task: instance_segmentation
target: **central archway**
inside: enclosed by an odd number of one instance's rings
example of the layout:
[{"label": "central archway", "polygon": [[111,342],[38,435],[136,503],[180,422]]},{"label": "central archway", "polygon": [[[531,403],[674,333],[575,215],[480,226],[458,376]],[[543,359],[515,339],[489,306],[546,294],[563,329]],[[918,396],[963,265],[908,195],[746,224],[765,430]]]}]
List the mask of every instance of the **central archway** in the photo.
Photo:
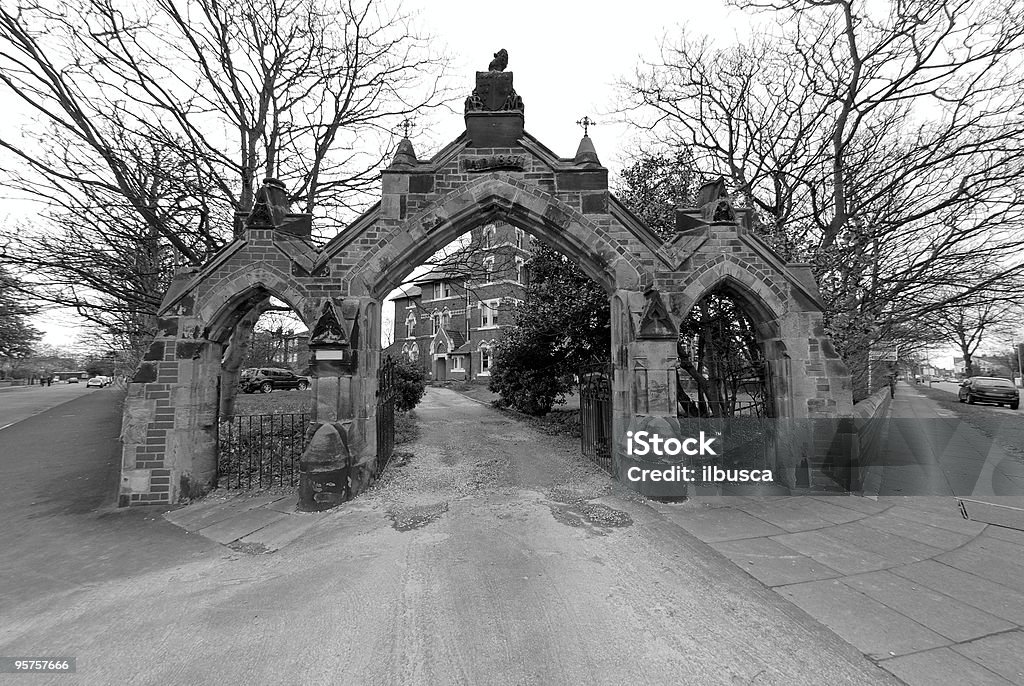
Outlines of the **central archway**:
[{"label": "central archway", "polygon": [[396,287],[420,264],[459,237],[479,226],[497,221],[506,222],[545,242],[577,262],[583,271],[610,294],[617,289],[635,289],[640,288],[642,268],[635,256],[627,254],[607,238],[606,232],[590,219],[554,196],[511,179],[501,178],[497,174],[478,180],[441,198],[422,212],[395,226],[382,249],[367,255],[350,271],[348,291],[353,295],[367,294],[379,300]]}]

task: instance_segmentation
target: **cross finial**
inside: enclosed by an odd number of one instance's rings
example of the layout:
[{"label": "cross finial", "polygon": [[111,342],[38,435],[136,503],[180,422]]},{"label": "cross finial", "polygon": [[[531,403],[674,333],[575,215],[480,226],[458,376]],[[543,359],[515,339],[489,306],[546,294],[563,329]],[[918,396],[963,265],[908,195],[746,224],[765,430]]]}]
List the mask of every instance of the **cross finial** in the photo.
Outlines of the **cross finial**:
[{"label": "cross finial", "polygon": [[597,123],[585,115],[582,119],[576,121],[576,123],[584,129],[584,136],[587,137],[588,135],[588,130],[590,126],[595,126]]},{"label": "cross finial", "polygon": [[403,131],[403,138],[408,138],[410,130],[415,127],[415,122],[409,119],[410,118],[406,118],[399,124]]}]

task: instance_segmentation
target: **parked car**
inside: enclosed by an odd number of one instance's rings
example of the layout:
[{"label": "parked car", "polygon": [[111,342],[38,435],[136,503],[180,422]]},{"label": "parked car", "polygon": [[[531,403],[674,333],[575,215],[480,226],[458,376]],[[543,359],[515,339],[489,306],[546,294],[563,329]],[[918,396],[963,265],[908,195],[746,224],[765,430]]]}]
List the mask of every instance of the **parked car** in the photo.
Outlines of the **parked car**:
[{"label": "parked car", "polygon": [[75,383],[75,384],[79,383],[79,381],[78,377],[70,377],[67,379],[67,383]]},{"label": "parked car", "polygon": [[101,388],[107,385],[105,377],[100,376],[96,376],[87,380],[86,387],[97,387]]},{"label": "parked car", "polygon": [[1005,404],[1015,411],[1019,406],[1019,391],[1010,379],[990,377],[971,377],[962,382],[958,391],[958,398],[961,403],[965,402],[972,404],[978,402],[993,403],[1001,406]]},{"label": "parked car", "polygon": [[300,376],[289,370],[277,368],[249,368],[242,371],[239,382],[239,390],[248,393],[254,393],[258,391],[264,393],[269,393],[274,390],[289,389],[307,390],[310,386],[310,380],[306,377]]}]

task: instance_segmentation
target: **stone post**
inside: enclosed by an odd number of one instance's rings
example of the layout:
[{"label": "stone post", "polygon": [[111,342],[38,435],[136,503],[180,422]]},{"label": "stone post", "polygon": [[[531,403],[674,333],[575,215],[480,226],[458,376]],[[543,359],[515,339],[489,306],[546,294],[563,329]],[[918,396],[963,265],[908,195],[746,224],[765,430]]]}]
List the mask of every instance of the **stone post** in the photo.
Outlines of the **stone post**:
[{"label": "stone post", "polygon": [[320,317],[312,331],[309,344],[314,399],[313,420],[309,429],[310,439],[300,462],[299,508],[310,511],[329,509],[357,494],[368,485],[376,451],[375,416],[376,367],[378,355],[365,332],[374,330],[376,311],[375,302],[368,298],[348,298],[338,304],[331,300],[325,301]]},{"label": "stone post", "polygon": [[662,488],[655,484],[629,481],[627,474],[629,467],[639,465],[636,458],[627,453],[627,432],[648,431],[666,437],[678,434],[678,421],[676,415],[676,376],[678,331],[667,310],[659,292],[652,288],[643,293],[632,291],[619,291],[614,298],[613,325],[613,349],[615,353],[613,382],[614,412],[613,417],[614,461],[616,477],[646,495],[656,496],[680,495],[682,491],[678,484],[669,484]]},{"label": "stone post", "polygon": [[222,345],[203,337],[202,329],[189,317],[169,317],[158,320],[160,331],[129,384],[122,431],[122,476],[119,505],[173,503],[204,494],[216,485],[217,467],[217,418],[219,373]]}]

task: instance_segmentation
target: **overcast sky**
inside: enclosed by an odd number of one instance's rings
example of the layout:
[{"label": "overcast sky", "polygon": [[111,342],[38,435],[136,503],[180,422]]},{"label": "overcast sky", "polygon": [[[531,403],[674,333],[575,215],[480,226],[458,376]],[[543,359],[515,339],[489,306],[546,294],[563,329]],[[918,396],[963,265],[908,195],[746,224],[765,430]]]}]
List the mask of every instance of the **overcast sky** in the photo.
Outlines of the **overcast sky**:
[{"label": "overcast sky", "polygon": [[[615,80],[631,75],[643,58],[656,55],[660,38],[667,32],[677,34],[682,26],[689,32],[712,35],[724,42],[734,42],[748,30],[746,16],[716,0],[697,3],[640,1],[628,2],[587,2],[576,0],[526,0],[509,3],[484,3],[465,0],[421,0],[404,5],[419,12],[419,21],[452,57],[452,80],[468,94],[473,90],[475,70],[485,71],[493,53],[503,48],[509,52],[508,71],[513,72],[516,91],[524,100],[526,129],[562,157],[574,156],[582,132],[575,122],[586,114],[600,123],[590,131],[603,164],[616,170],[635,137],[622,125],[615,125],[610,114],[615,100]],[[424,132],[435,144],[416,151],[423,157],[435,151],[464,130],[460,107],[459,113],[441,119]]]}]

